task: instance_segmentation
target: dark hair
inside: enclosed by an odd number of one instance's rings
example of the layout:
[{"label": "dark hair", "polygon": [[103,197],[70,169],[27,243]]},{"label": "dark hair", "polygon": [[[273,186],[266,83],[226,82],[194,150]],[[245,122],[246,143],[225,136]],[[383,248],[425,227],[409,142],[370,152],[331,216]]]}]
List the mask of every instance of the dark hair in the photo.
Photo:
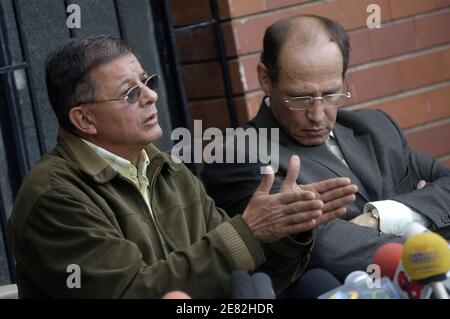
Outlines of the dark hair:
[{"label": "dark hair", "polygon": [[74,128],[69,119],[69,113],[71,108],[79,104],[93,102],[97,95],[95,82],[90,78],[90,73],[92,69],[100,65],[108,62],[118,57],[133,53],[132,49],[125,44],[122,40],[107,36],[96,36],[94,37],[88,37],[74,38],[62,47],[56,50],[49,55],[46,65],[46,80],[47,90],[51,105],[56,115],[60,126],[66,130],[74,133]]},{"label": "dark hair", "polygon": [[331,40],[337,44],[343,56],[343,69],[342,76],[344,79],[348,66],[350,47],[347,33],[339,23],[321,16],[301,14],[289,17],[278,21],[266,29],[263,41],[263,50],[261,54],[261,62],[265,65],[268,70],[269,76],[272,82],[276,83],[278,79],[278,57],[282,47],[290,35],[292,25],[294,21],[300,18],[307,17],[316,19],[324,28]]}]

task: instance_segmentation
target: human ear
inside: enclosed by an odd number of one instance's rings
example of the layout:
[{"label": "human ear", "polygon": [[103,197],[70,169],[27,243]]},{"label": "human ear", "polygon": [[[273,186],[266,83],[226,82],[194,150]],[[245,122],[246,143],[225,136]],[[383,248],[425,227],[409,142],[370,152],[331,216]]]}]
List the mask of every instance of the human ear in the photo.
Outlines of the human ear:
[{"label": "human ear", "polygon": [[265,95],[270,96],[270,95],[272,84],[271,78],[270,78],[267,67],[261,62],[257,64],[257,71],[259,84]]},{"label": "human ear", "polygon": [[97,130],[95,124],[95,116],[85,107],[79,106],[71,109],[69,113],[69,119],[73,126],[79,131],[85,134],[93,136],[97,134]]}]

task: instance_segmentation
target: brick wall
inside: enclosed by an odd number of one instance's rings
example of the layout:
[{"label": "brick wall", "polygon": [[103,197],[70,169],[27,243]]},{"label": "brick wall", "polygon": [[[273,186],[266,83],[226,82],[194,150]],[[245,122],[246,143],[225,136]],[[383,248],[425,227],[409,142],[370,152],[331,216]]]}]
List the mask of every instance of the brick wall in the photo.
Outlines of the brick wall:
[{"label": "brick wall", "polygon": [[[353,96],[349,109],[381,108],[393,116],[403,128],[410,143],[416,149],[441,160],[450,166],[450,0],[294,0],[219,0],[221,23],[225,38],[227,59],[239,121],[244,122],[253,117],[257,112],[262,94],[259,88],[256,71],[265,28],[278,19],[300,13],[314,13],[339,21],[349,33],[352,48],[348,78]],[[177,31],[176,39],[182,64],[182,72],[185,83],[192,118],[204,120],[204,127],[214,126],[222,128],[230,126],[224,88],[213,27],[184,31],[183,26],[211,20],[211,12],[208,0],[172,0],[173,18]],[[381,6],[382,29],[368,29],[366,25],[367,14],[366,9],[371,2]]]}]

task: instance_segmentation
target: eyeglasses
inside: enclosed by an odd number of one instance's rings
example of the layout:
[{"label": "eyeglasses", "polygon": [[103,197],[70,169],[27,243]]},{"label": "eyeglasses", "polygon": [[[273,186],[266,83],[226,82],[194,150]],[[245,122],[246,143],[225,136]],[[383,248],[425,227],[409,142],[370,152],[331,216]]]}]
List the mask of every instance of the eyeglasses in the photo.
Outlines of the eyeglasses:
[{"label": "eyeglasses", "polygon": [[287,107],[292,110],[299,111],[303,111],[309,108],[313,105],[315,100],[322,100],[324,108],[336,108],[342,106],[351,97],[351,93],[347,91],[346,93],[339,93],[329,94],[322,96],[317,97],[309,96],[304,96],[288,97],[284,96],[283,99]]},{"label": "eyeglasses", "polygon": [[140,98],[142,88],[146,86],[155,92],[157,88],[158,88],[160,76],[156,74],[154,74],[149,77],[145,79],[142,85],[138,85],[131,88],[127,91],[124,97],[120,98],[89,102],[85,102],[77,104],[77,106],[85,104],[99,103],[103,102],[114,101],[125,101],[129,104],[133,104],[137,102]]}]

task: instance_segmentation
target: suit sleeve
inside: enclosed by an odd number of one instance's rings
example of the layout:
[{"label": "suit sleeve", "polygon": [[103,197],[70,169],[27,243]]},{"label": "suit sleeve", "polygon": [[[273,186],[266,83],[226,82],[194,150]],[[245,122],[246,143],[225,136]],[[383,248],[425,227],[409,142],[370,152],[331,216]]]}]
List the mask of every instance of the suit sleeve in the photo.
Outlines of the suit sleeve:
[{"label": "suit sleeve", "polygon": [[395,126],[403,144],[404,153],[407,161],[408,173],[407,179],[415,186],[420,180],[424,180],[428,183],[423,189],[410,191],[394,196],[390,199],[400,202],[414,209],[418,212],[427,217],[431,222],[434,230],[447,238],[450,238],[450,169],[438,161],[430,157],[424,155],[410,148],[401,130],[395,122],[387,115],[383,112],[392,123]]},{"label": "suit sleeve", "polygon": [[[216,164],[205,166],[203,173],[203,180],[209,193],[215,200],[217,205],[224,208],[231,216],[243,213],[254,192],[261,181],[260,168],[260,164],[248,164],[244,165],[234,164]],[[274,285],[275,292],[280,292],[299,277],[309,263],[311,250],[315,240],[315,231],[309,231],[298,235],[294,237],[288,237],[269,244],[264,244],[264,251],[267,261],[256,270],[268,273],[271,277]],[[277,175],[271,193],[277,193],[283,180],[282,175]]]}]

